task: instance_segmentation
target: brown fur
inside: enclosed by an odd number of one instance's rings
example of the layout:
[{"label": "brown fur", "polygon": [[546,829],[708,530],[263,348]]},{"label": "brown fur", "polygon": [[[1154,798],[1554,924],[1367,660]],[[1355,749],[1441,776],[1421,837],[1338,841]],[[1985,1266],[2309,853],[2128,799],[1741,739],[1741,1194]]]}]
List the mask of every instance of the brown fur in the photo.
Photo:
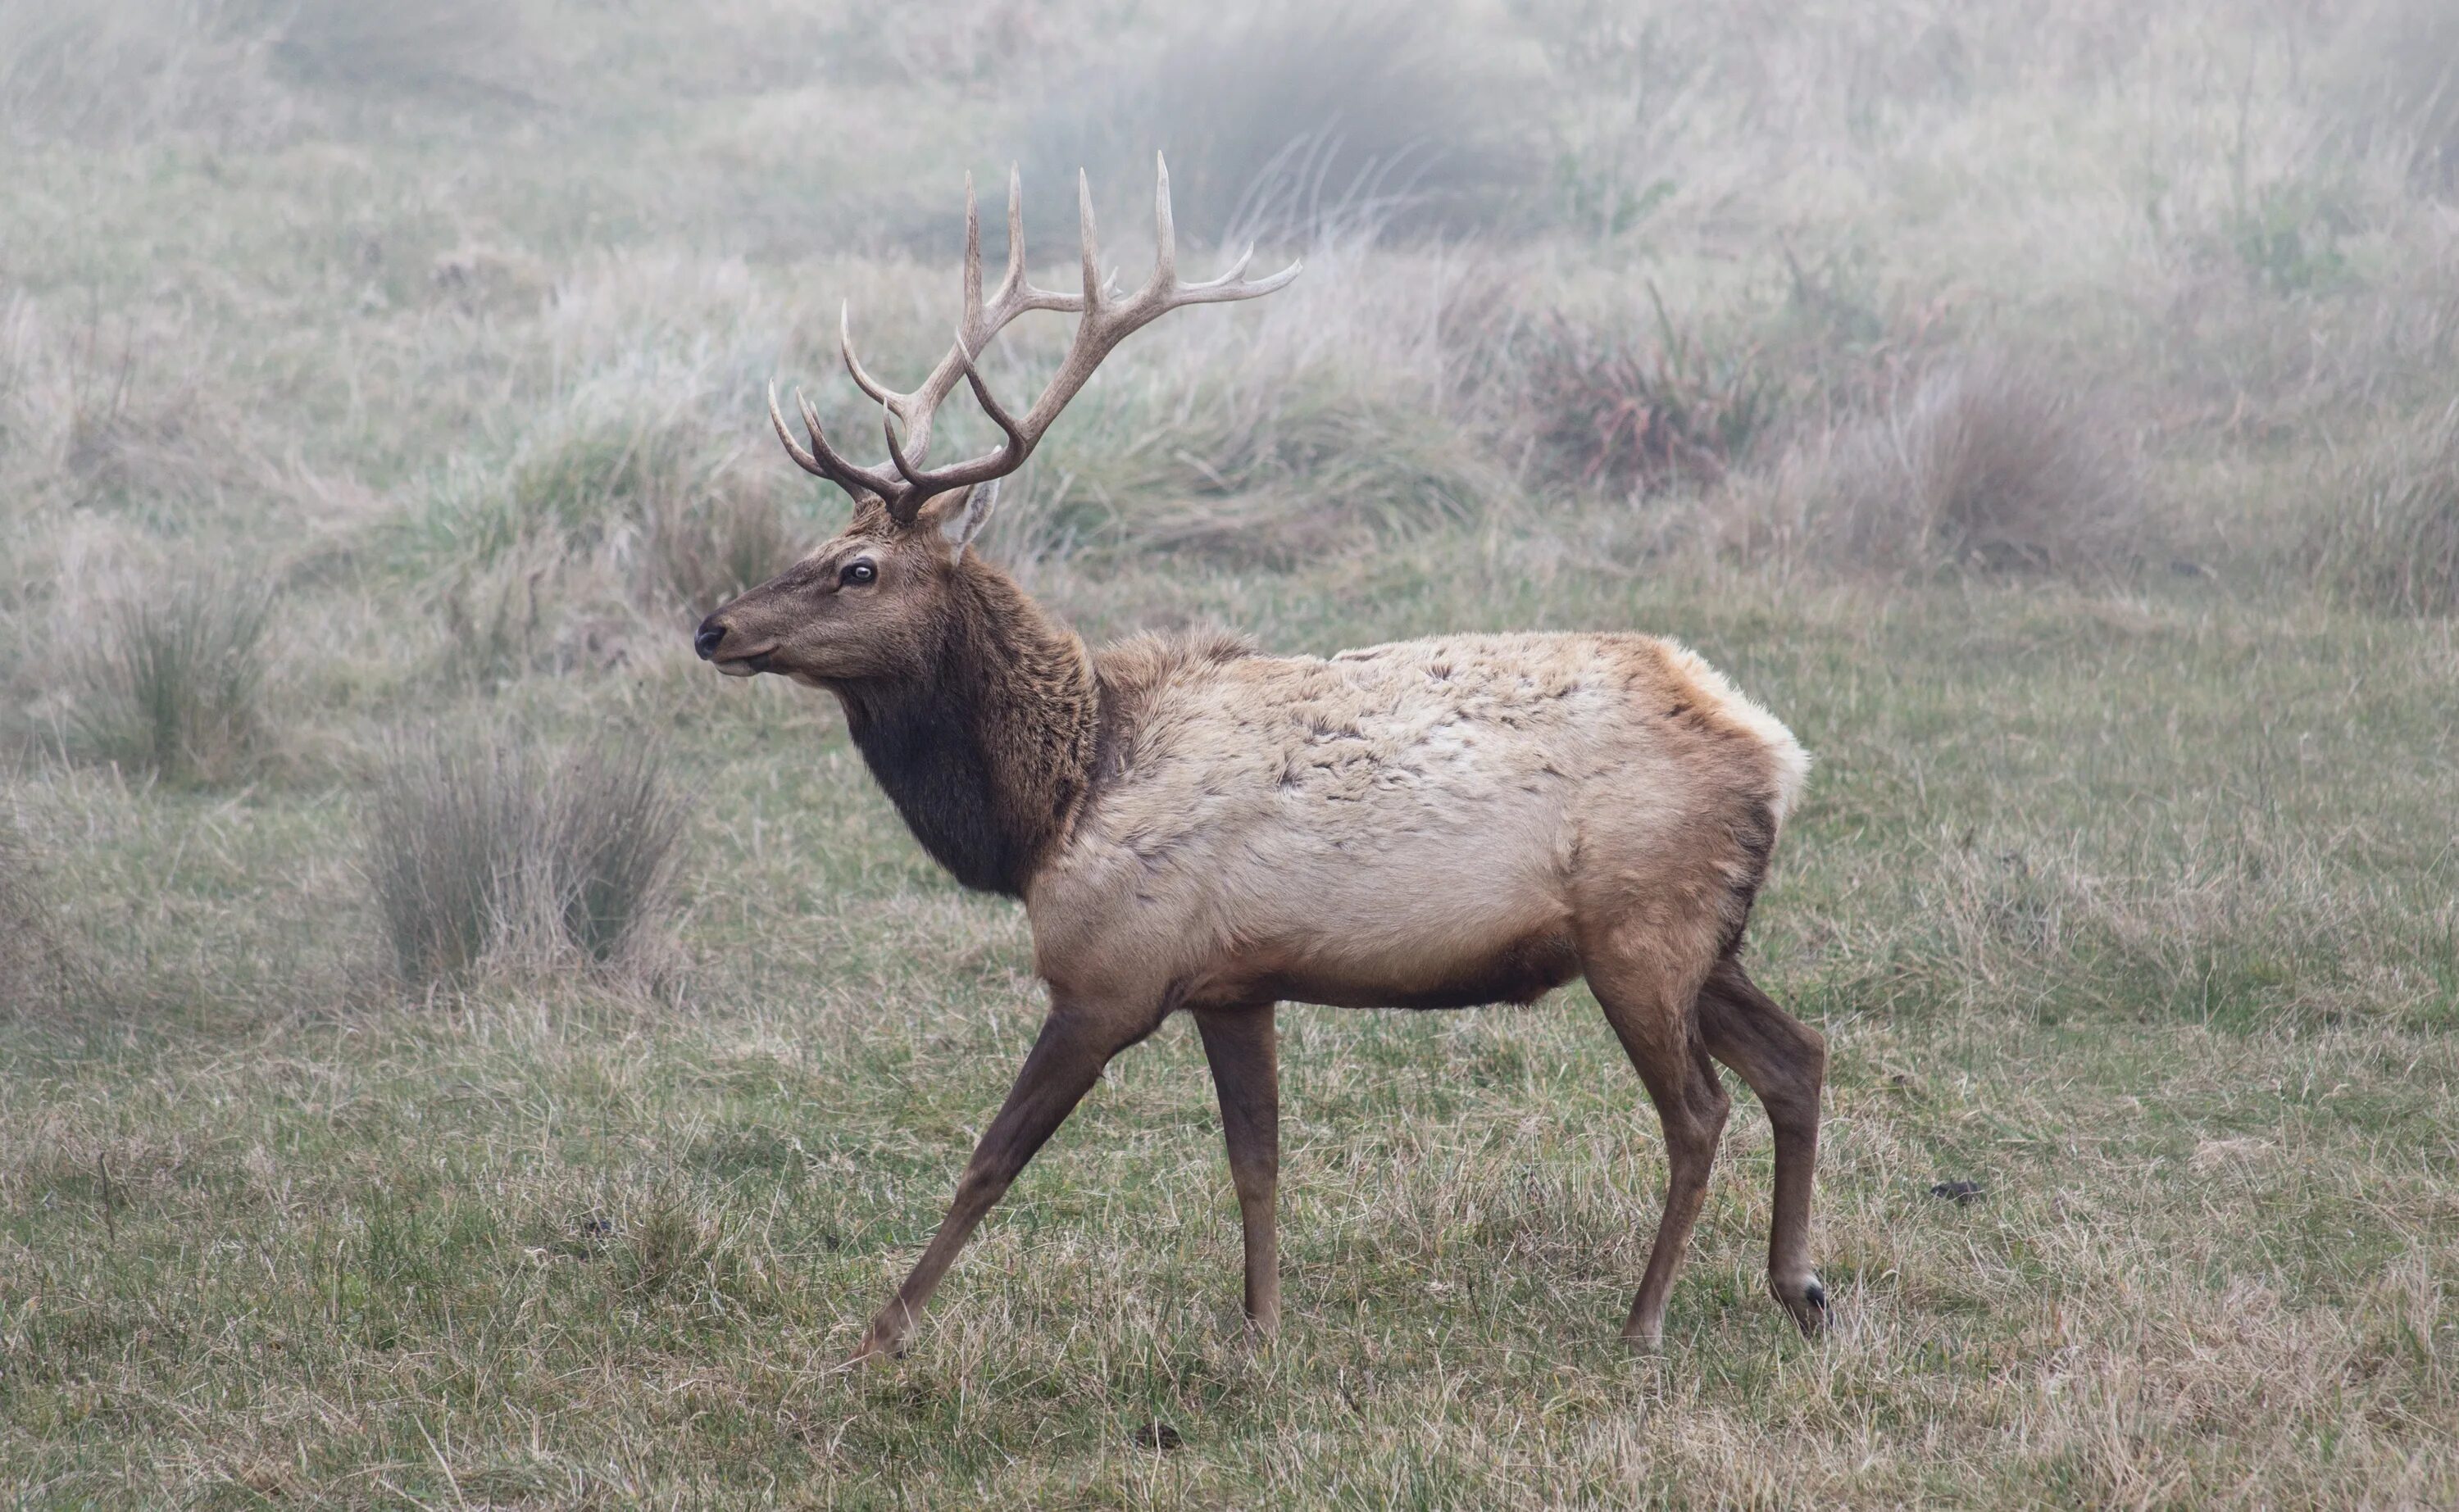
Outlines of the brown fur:
[{"label": "brown fur", "polygon": [[[1525,1001],[1585,975],[1659,1109],[1671,1167],[1665,1213],[1626,1333],[1652,1343],[1707,1179],[1728,1102],[1711,1057],[1734,1067],[1767,1103],[1778,1141],[1770,1287],[1806,1330],[1824,1314],[1806,1252],[1823,1047],[1748,981],[1735,951],[1807,762],[1785,730],[1685,648],[1635,634],[1466,636],[1371,647],[1328,659],[1263,657],[1224,635],[1134,639],[1095,656],[996,569],[951,546],[939,528],[964,507],[961,494],[935,500],[910,531],[872,508],[808,560],[709,618],[703,651],[727,672],[776,671],[834,693],[867,762],[925,847],[964,884],[1023,898],[1051,1013],[1013,1091],[974,1154],[941,1230],[866,1339],[865,1354],[895,1348],[972,1229],[1116,1054],[1183,1007],[1196,1014],[1220,1089],[1248,1247],[1247,1306],[1260,1329],[1278,1314],[1271,1214],[1276,1142],[1271,1023],[1275,1001],[1427,1008]],[[859,561],[877,577],[858,585],[845,576]]]}]

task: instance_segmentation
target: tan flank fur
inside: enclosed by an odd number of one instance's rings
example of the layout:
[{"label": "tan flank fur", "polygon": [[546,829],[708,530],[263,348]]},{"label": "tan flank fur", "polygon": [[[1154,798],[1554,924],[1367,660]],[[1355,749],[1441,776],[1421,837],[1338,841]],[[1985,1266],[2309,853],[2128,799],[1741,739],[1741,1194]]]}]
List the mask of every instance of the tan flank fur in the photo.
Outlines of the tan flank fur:
[{"label": "tan flank fur", "polygon": [[[860,468],[831,447],[807,403],[808,449],[771,413],[795,460],[855,496],[847,531],[703,623],[696,648],[729,676],[774,672],[835,694],[864,758],[925,848],[964,884],[1023,900],[1051,1007],[1013,1089],[969,1161],[944,1221],[906,1282],[872,1320],[857,1358],[896,1350],[970,1233],[1118,1054],[1182,1009],[1194,1015],[1215,1080],[1245,1233],[1247,1316],[1264,1334],[1277,1327],[1275,1003],[1430,1008],[1531,1001],[1578,976],[1587,979],[1660,1113],[1671,1171],[1664,1214],[1624,1333],[1655,1345],[1730,1104],[1713,1062],[1732,1066],[1766,1105],[1776,1143],[1770,1290],[1806,1333],[1825,1316],[1807,1245],[1825,1046],[1750,982],[1738,948],[1780,824],[1798,798],[1809,762],[1785,727],[1681,645],[1633,634],[1462,635],[1314,657],[1261,657],[1229,637],[1139,638],[1095,654],[968,546],[991,509],[992,480],[1021,466],[1058,411],[1120,339],[1177,304],[1255,297],[1295,276],[1182,284],[1174,273],[1166,171],[1157,197],[1161,251],[1150,282],[1124,296],[1102,276],[1089,202],[1082,212],[1083,290],[1061,295],[1027,284],[1013,177],[1007,277],[985,297],[970,188],[964,314],[953,350],[912,394],[886,391],[845,348],[848,369],[889,414],[890,462]],[[1081,314],[1075,345],[1040,400],[1019,420],[1002,410],[975,370],[974,354],[1027,308]],[[935,470],[925,464],[932,410],[964,378],[1006,439],[984,457]]]}]

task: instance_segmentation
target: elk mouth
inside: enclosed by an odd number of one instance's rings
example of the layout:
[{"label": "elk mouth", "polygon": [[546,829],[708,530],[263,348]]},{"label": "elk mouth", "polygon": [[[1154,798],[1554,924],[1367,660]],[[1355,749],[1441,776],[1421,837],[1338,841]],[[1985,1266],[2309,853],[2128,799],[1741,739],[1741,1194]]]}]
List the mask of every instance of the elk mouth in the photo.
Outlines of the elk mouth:
[{"label": "elk mouth", "polygon": [[744,657],[717,660],[713,663],[718,671],[729,677],[746,678],[770,670],[776,646],[772,645]]}]

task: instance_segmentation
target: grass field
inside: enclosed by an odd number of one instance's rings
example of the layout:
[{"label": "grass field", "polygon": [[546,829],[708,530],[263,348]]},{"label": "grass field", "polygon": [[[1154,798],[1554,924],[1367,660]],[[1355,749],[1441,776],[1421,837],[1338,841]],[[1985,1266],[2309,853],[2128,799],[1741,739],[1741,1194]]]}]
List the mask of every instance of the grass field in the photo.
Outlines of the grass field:
[{"label": "grass field", "polygon": [[[2445,7],[2196,0],[2135,7],[1488,4],[1318,19],[1289,8],[1190,42],[1161,6],[951,0],[908,30],[832,5],[293,5],[116,0],[0,10],[0,1499],[16,1505],[2412,1506],[2459,1502],[2459,124]],[[1091,639],[1210,622],[1295,652],[1454,629],[1637,627],[1689,641],[1793,726],[1818,763],[1752,929],[1755,976],[1832,1046],[1815,1250],[1838,1326],[1805,1342],[1764,1293],[1768,1127],[1742,1096],[1660,1355],[1617,1342],[1664,1181],[1654,1117],[1584,988],[1526,1008],[1415,1015],[1282,1010],[1284,1333],[1260,1351],[1240,1336],[1236,1214],[1199,1046],[1183,1022],[1120,1060],[960,1260],[904,1361],[835,1369],[928,1234],[1040,1017],[1021,912],[936,872],[871,782],[826,697],[694,662],[688,624],[843,520],[767,436],[760,391],[773,375],[859,421],[830,347],[847,296],[873,368],[906,375],[946,340],[961,171],[1093,158],[1113,255],[1141,271],[1134,171],[1166,144],[1191,235],[1253,232],[1310,269],[1272,301],[1176,315],[1122,350],[1015,488],[988,549]],[[533,806],[500,832],[557,856],[557,791],[683,806],[675,847],[586,929],[452,850],[398,810],[458,741]],[[384,879],[434,856],[490,892],[465,957],[404,948]],[[1021,389],[1061,332],[1018,328],[993,368]],[[1036,265],[1069,253],[1063,220],[1034,200]],[[1343,129],[1306,111],[1366,68]]]}]

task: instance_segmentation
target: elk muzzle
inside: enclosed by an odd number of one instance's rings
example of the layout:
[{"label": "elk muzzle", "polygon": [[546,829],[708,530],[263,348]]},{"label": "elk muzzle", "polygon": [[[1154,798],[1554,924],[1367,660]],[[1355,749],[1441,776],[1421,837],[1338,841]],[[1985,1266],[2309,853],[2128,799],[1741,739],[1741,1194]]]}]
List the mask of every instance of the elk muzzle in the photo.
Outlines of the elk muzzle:
[{"label": "elk muzzle", "polygon": [[725,645],[731,631],[715,614],[702,622],[694,637],[694,650],[703,661],[713,662],[720,672],[731,677],[750,677],[769,669],[769,658],[776,649],[774,641],[750,651]]}]

